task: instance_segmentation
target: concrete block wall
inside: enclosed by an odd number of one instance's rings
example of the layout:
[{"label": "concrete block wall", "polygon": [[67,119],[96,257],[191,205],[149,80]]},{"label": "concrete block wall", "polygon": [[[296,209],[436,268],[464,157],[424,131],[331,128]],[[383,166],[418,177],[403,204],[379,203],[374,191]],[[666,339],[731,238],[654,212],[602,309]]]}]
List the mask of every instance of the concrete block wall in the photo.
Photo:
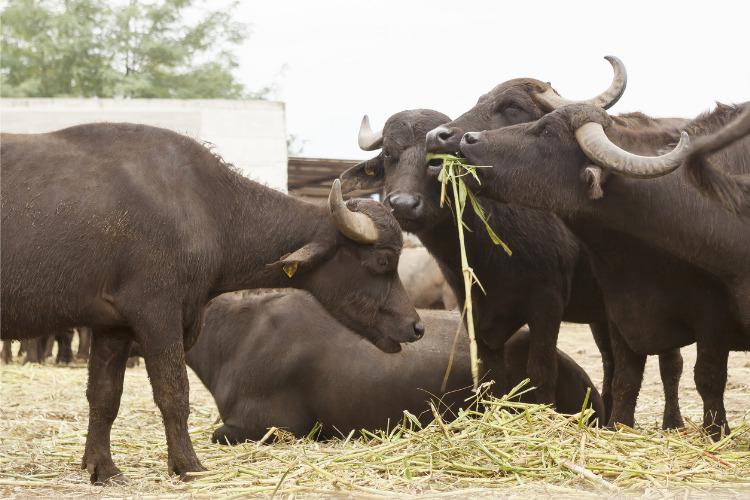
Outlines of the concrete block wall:
[{"label": "concrete block wall", "polygon": [[145,99],[71,99],[63,98],[23,99],[9,98],[0,100],[0,128],[3,132],[26,133],[39,133],[48,132],[74,125],[93,122],[133,122],[168,128],[198,140],[213,143],[225,161],[232,163],[248,177],[287,193],[287,160],[285,114],[284,103],[272,101]]}]

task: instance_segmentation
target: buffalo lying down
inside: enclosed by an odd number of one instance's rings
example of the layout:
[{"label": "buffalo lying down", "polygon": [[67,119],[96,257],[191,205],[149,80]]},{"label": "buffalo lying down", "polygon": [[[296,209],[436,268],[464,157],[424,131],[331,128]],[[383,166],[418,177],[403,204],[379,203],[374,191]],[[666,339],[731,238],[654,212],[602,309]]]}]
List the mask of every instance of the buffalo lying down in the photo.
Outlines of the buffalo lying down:
[{"label": "buffalo lying down", "polygon": [[31,135],[2,134],[2,318],[2,338],[29,338],[84,324],[93,328],[87,394],[90,408],[87,440],[82,463],[93,483],[124,480],[110,453],[110,431],[119,409],[130,343],[134,340],[141,344],[155,399],[164,419],[170,472],[181,474],[204,470],[193,448],[186,424],[189,412],[188,382],[183,353],[199,339],[205,305],[221,293],[248,288],[289,287],[307,289],[338,319],[384,350],[395,353],[403,343],[420,339],[423,328],[396,272],[403,235],[388,209],[371,200],[352,200],[346,205],[335,182],[328,208],[296,199],[245,178],[202,145],[172,131],[142,125],[101,123],[73,127],[52,133]]},{"label": "buffalo lying down", "polygon": [[[214,396],[224,424],[213,433],[212,441],[233,443],[261,439],[273,425],[301,436],[307,435],[318,421],[323,423],[321,437],[341,436],[360,429],[386,429],[402,421],[404,409],[427,421],[432,418],[427,402],[433,394],[455,410],[470,396],[471,379],[466,331],[461,333],[446,393],[440,391],[460,315],[456,312],[421,310],[420,314],[425,324],[425,337],[418,342],[405,346],[399,354],[386,355],[337,322],[307,293],[293,289],[237,298],[228,294],[214,299],[207,308],[204,331],[196,344],[186,355],[187,362]],[[582,408],[587,389],[591,388],[590,402],[600,419],[604,410],[600,395],[583,369],[558,349],[557,356],[560,373],[556,389],[557,411],[577,414]],[[508,382],[511,387],[526,378],[526,365],[529,343],[528,330],[522,330],[508,341],[505,351]],[[495,376],[493,359],[484,359],[485,378]]]}]

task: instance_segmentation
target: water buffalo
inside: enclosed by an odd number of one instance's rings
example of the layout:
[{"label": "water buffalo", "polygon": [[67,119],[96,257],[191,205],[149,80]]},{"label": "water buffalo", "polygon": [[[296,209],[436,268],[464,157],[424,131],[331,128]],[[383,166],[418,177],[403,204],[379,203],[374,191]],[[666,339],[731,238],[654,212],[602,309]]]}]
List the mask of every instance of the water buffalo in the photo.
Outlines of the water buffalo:
[{"label": "water buffalo", "polygon": [[398,270],[399,276],[415,308],[432,309],[457,309],[458,305],[451,287],[447,283],[437,262],[423,246],[409,245],[405,244],[399,262]]},{"label": "water buffalo", "polygon": [[[532,346],[528,363],[530,377],[534,384],[547,388],[547,392],[538,395],[542,401],[554,401],[554,355],[561,320],[590,324],[602,356],[605,377],[602,393],[608,412],[612,405],[611,384],[614,368],[605,309],[601,292],[591,272],[587,254],[558,218],[543,212],[507,206],[483,199],[482,203],[489,216],[489,225],[514,251],[511,257],[493,244],[480,219],[469,209],[463,216],[470,231],[465,236],[469,262],[487,293],[477,291],[472,297],[480,348],[489,352],[489,345],[495,348],[527,322],[532,334]],[[450,208],[440,208],[440,186],[425,170],[425,133],[450,120],[447,116],[432,110],[413,110],[395,114],[386,123],[382,132],[372,133],[367,122],[360,135],[362,147],[382,146],[382,152],[373,159],[353,167],[341,176],[344,189],[385,186],[385,204],[390,207],[404,229],[415,233],[437,260],[461,304],[465,296],[455,224]],[[677,350],[660,357],[666,399],[663,426],[669,428],[682,426],[677,389],[682,366],[682,358]],[[520,89],[508,85],[509,92]]]},{"label": "water buffalo", "polygon": [[[704,427],[715,439],[728,430],[723,403],[728,350],[750,348],[750,224],[706,200],[678,173],[646,181],[632,177],[650,177],[681,165],[682,148],[654,159],[644,156],[680,138],[675,131],[664,128],[629,128],[599,108],[573,103],[532,122],[484,132],[467,132],[461,142],[461,152],[473,163],[494,165],[480,172],[482,195],[498,200],[555,212],[589,249],[609,310],[620,330],[612,337],[618,355],[614,381],[615,405],[610,422],[628,422],[640,384],[644,354],[652,354],[697,341],[698,351],[695,372],[696,385],[704,403]],[[691,122],[686,128],[698,135],[712,132],[739,114],[743,106],[719,106],[716,110]],[[733,175],[748,174],[747,141],[742,141],[715,154],[713,160]],[[633,328],[633,318],[647,325],[652,319],[667,327],[662,331]],[[598,179],[600,195],[591,196],[591,179]],[[612,169],[628,176],[607,175]]]},{"label": "water buffalo", "polygon": [[31,135],[2,134],[2,338],[28,338],[83,324],[93,328],[87,395],[91,413],[82,465],[95,483],[125,480],[110,455],[109,435],[118,411],[130,343],[135,340],[141,345],[157,405],[162,413],[166,432],[169,472],[181,475],[203,470],[188,435],[188,383],[183,353],[195,344],[202,327],[204,305],[220,293],[241,289],[285,286],[309,290],[335,318],[365,337],[386,352],[398,352],[401,343],[420,339],[424,329],[396,273],[403,233],[384,205],[370,200],[343,201],[338,183],[334,183],[328,206],[316,205],[286,195],[245,178],[199,142],[171,131],[143,125],[100,123],[77,126],[51,133]]},{"label": "water buffalo", "polygon": [[[320,438],[347,436],[350,431],[388,429],[401,422],[406,409],[426,423],[433,419],[427,401],[435,399],[440,410],[467,408],[472,383],[466,330],[460,333],[445,392],[441,389],[460,317],[459,312],[420,310],[426,333],[424,339],[406,346],[399,354],[385,354],[339,323],[305,291],[283,290],[237,298],[227,294],[213,300],[207,308],[204,331],[195,346],[186,353],[186,361],[213,395],[224,424],[213,432],[212,442],[231,443],[261,439],[273,425],[299,436],[308,435],[318,421],[322,423]],[[583,369],[558,349],[557,356],[560,374],[556,388],[557,408],[562,413],[580,413],[587,391],[591,387],[590,402],[596,413],[594,418],[603,418],[603,402],[595,387]],[[528,347],[528,331],[522,330],[509,340],[505,352],[507,385],[514,386],[524,379]],[[489,358],[483,365],[483,376],[486,381],[499,374]]]},{"label": "water buffalo", "polygon": [[[505,341],[525,324],[529,325],[532,339],[528,362],[529,376],[541,402],[554,403],[556,381],[555,350],[560,324],[567,306],[571,305],[564,319],[573,321],[600,322],[606,339],[606,316],[601,297],[591,275],[588,263],[581,256],[578,244],[559,220],[543,212],[494,204],[485,207],[490,223],[497,234],[513,251],[512,258],[493,244],[480,219],[468,209],[464,219],[470,232],[465,235],[468,260],[487,294],[478,291],[473,296],[474,320],[480,350],[501,350],[496,355],[503,359],[501,351]],[[383,146],[379,155],[344,172],[341,177],[343,189],[352,190],[362,187],[385,187],[385,206],[391,208],[403,230],[414,233],[436,260],[461,305],[466,300],[455,221],[449,208],[440,208],[440,185],[426,175],[424,135],[433,127],[448,120],[444,114],[428,110],[415,110],[398,113],[389,119],[374,144],[366,145],[369,127],[365,120],[359,141],[368,149]]]}]

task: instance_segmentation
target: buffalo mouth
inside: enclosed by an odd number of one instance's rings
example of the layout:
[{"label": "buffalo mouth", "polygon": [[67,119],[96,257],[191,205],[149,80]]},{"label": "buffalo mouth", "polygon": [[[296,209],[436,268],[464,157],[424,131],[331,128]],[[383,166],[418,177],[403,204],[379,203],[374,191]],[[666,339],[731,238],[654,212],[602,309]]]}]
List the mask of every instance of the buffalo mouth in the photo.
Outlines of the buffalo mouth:
[{"label": "buffalo mouth", "polygon": [[381,336],[373,342],[376,347],[382,351],[386,353],[399,353],[402,349],[401,343],[394,340],[386,336]]},{"label": "buffalo mouth", "polygon": [[443,166],[443,160],[440,158],[432,158],[427,161],[427,169],[429,173],[433,173],[437,174],[442,170]]},{"label": "buffalo mouth", "polygon": [[418,233],[425,229],[426,225],[417,218],[408,218],[396,217],[397,221],[402,230],[411,233]]}]

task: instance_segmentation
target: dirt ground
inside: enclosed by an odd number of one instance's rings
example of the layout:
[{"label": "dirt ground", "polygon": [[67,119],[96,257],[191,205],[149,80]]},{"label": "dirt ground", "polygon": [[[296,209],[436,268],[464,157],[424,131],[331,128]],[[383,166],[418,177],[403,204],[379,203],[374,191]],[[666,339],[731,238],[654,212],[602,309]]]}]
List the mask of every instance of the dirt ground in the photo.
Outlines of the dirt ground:
[{"label": "dirt ground", "polygon": [[[750,419],[750,352],[732,352],[729,357],[727,385],[725,395],[725,405],[729,422]],[[598,388],[602,386],[602,368],[600,355],[587,325],[572,324],[564,323],[561,329],[558,342],[558,348],[570,355],[586,370]],[[647,362],[636,411],[636,424],[646,427],[660,427],[664,403],[664,395],[659,372],[658,357],[650,356]],[[684,362],[683,372],[680,382],[680,406],[683,417],[697,424],[702,423],[702,402],[697,392],[693,378],[693,369],[696,357],[695,344],[681,349]]]},{"label": "dirt ground", "polygon": [[[79,465],[84,446],[88,418],[85,392],[87,371],[83,363],[68,367],[56,366],[51,362],[46,365],[21,365],[17,357],[13,365],[0,367],[0,498],[111,498],[115,497],[166,498],[205,498],[247,496],[243,491],[255,483],[235,487],[229,480],[239,473],[234,464],[246,465],[248,455],[264,452],[279,454],[278,447],[259,448],[254,444],[236,447],[216,447],[208,439],[218,422],[218,413],[210,394],[190,370],[191,434],[196,450],[210,471],[219,471],[228,479],[186,491],[180,482],[166,476],[166,449],[160,415],[154,404],[143,363],[127,371],[120,414],[113,428],[113,453],[119,466],[137,482],[124,488],[92,487]],[[601,498],[605,497],[581,478],[555,484],[530,483],[506,490],[474,488],[471,492],[459,490],[432,498]],[[640,489],[621,492],[615,498],[711,498],[749,498],[749,485],[744,481],[678,488],[652,478]],[[725,397],[730,423],[735,429],[750,416],[750,353],[730,354],[729,380]],[[602,372],[600,357],[587,325],[564,324],[558,346],[586,369],[597,386],[601,386]],[[646,431],[660,428],[663,398],[656,357],[648,362],[636,416],[637,426]],[[689,347],[683,350],[685,366],[680,389],[682,416],[695,423],[701,422],[702,408],[691,376],[696,349]],[[270,498],[274,486],[291,470],[287,462],[279,462],[266,478],[257,479],[260,488],[268,482],[268,492],[253,497]],[[283,498],[333,498],[331,490],[322,494],[288,493]],[[337,498],[358,498],[359,494],[343,491]],[[310,455],[317,445],[307,445],[303,452]],[[220,495],[210,488],[224,488]],[[385,495],[377,498],[394,498],[399,495]]]}]

